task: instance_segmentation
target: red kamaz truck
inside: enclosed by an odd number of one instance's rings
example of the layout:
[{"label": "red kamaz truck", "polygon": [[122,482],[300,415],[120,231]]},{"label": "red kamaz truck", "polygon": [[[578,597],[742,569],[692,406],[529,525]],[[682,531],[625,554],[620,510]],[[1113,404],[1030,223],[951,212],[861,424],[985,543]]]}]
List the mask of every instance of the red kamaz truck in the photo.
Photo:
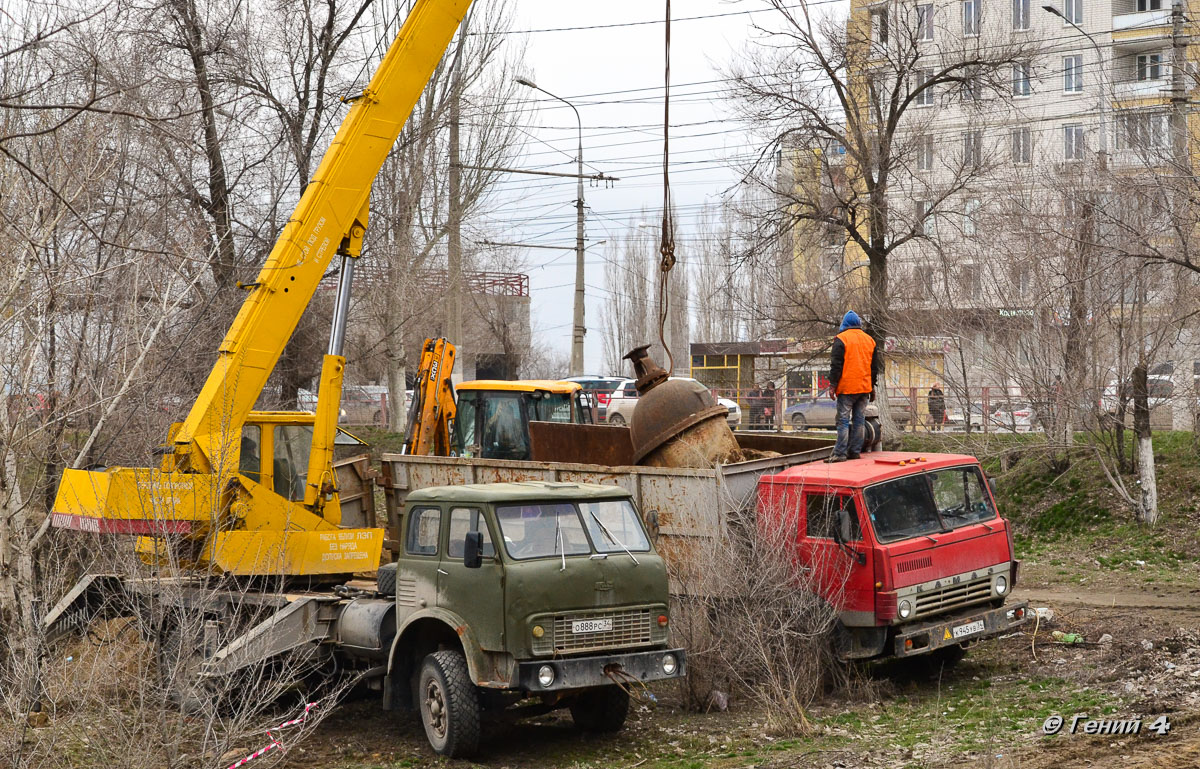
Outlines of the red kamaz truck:
[{"label": "red kamaz truck", "polygon": [[950,663],[958,660],[970,643],[1005,632],[1026,620],[1027,605],[1005,602],[1016,583],[1019,562],[1015,560],[1010,523],[999,515],[991,488],[976,458],[967,455],[878,452],[840,463],[806,462],[758,478],[758,525],[784,527],[783,531],[795,532],[795,559],[807,581],[840,615],[835,639],[841,657],[855,659],[937,653]]}]

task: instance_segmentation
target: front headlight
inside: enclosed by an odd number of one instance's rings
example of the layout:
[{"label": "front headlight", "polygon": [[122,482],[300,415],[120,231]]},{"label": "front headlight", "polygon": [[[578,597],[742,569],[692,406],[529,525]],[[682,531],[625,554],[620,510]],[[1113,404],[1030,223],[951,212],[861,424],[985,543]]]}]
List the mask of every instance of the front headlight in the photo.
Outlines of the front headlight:
[{"label": "front headlight", "polygon": [[662,668],[664,673],[668,675],[672,675],[676,672],[678,664],[677,659],[674,654],[667,653],[662,657]]},{"label": "front headlight", "polygon": [[549,665],[544,665],[539,668],[537,678],[538,678],[538,682],[543,688],[547,688],[553,684],[555,679],[555,671],[553,667]]},{"label": "front headlight", "polygon": [[1007,579],[1006,577],[1001,575],[996,578],[995,583],[995,591],[997,595],[1001,595],[1005,594],[1008,588]]},{"label": "front headlight", "polygon": [[906,619],[911,615],[912,611],[911,603],[907,600],[901,600],[898,606],[898,616],[902,619]]}]

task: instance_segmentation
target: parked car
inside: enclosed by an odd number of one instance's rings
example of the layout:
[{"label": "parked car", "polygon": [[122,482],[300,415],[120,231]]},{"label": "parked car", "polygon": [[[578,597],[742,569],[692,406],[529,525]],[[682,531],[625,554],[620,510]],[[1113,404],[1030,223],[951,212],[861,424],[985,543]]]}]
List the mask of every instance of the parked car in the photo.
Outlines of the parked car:
[{"label": "parked car", "polygon": [[[338,424],[349,425],[383,425],[385,415],[384,406],[388,388],[384,385],[344,385],[342,395]],[[306,389],[300,389],[297,396],[297,405],[300,410],[315,411],[317,403],[317,393]],[[411,389],[406,394],[406,409],[411,400]]]},{"label": "parked car", "polygon": [[613,390],[626,381],[624,377],[616,377],[596,375],[584,375],[575,377],[570,377],[565,380],[579,383],[582,387],[584,392],[589,392],[594,395],[597,407],[596,422],[602,422],[606,420],[608,402]]},{"label": "parked car", "polygon": [[[816,397],[800,400],[789,405],[784,412],[784,422],[795,430],[803,430],[814,427],[831,429],[836,427],[836,402],[830,397],[828,389],[823,389]],[[905,426],[912,422],[912,412],[911,403],[906,399],[895,398],[889,401],[889,412],[896,425]],[[873,404],[868,406],[868,412],[876,408]]]},{"label": "parked car", "polygon": [[1022,402],[1001,403],[994,409],[989,420],[991,426],[996,429],[1014,432],[1028,432],[1041,428],[1035,410],[1030,404]]},{"label": "parked car", "polygon": [[[1153,409],[1165,404],[1173,397],[1175,388],[1171,376],[1150,374],[1147,378],[1148,400],[1149,409]],[[1132,411],[1132,382],[1126,382],[1122,383],[1112,379],[1105,388],[1100,399],[1100,405],[1103,412],[1113,415],[1118,411],[1120,388],[1124,387],[1125,393],[1127,410]]]},{"label": "parked car", "polygon": [[[630,421],[639,396],[633,379],[624,379],[610,394],[607,405],[606,420],[610,425],[627,425]],[[725,398],[716,398],[718,404],[725,407],[727,411],[727,421],[730,427],[736,427],[741,423],[742,413],[740,406],[735,401]],[[697,381],[692,378],[671,376],[671,380]]]}]

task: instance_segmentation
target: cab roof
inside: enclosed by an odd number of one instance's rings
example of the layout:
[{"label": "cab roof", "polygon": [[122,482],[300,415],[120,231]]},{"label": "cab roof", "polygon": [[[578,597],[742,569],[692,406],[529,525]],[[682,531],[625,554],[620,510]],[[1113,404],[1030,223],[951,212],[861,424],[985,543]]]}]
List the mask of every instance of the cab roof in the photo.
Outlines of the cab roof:
[{"label": "cab roof", "polygon": [[406,502],[473,502],[482,504],[537,501],[609,499],[629,498],[629,492],[622,487],[611,485],[534,481],[428,487],[409,493]]},{"label": "cab roof", "polygon": [[858,459],[830,464],[818,461],[790,467],[778,473],[761,477],[764,483],[800,483],[862,487],[918,472],[968,464],[977,465],[979,460],[969,455],[910,452],[870,452]]},{"label": "cab roof", "polygon": [[558,380],[473,380],[458,384],[455,389],[461,391],[504,391],[531,392],[542,390],[557,393],[572,393],[582,389],[582,385],[577,382]]}]

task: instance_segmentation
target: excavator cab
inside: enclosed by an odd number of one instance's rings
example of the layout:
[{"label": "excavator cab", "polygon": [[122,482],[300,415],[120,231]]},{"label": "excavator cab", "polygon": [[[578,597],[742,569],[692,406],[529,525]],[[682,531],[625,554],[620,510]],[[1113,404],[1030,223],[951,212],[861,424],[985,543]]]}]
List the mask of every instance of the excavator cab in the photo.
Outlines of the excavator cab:
[{"label": "excavator cab", "polygon": [[530,460],[529,421],[587,424],[593,423],[594,407],[580,385],[574,382],[542,380],[504,381],[498,380],[479,380],[461,383],[457,388],[457,417],[454,423],[454,453],[459,456],[519,460]]}]

